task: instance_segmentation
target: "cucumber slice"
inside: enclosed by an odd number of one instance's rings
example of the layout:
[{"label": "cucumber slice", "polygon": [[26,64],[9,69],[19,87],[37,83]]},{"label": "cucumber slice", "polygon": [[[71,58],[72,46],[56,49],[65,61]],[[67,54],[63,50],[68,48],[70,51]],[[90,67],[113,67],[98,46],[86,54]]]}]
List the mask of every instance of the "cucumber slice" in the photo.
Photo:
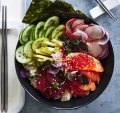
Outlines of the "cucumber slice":
[{"label": "cucumber slice", "polygon": [[50,38],[51,35],[54,30],[55,30],[56,26],[51,26],[53,27],[48,28],[45,34],[45,36],[46,38]]},{"label": "cucumber slice", "polygon": [[34,40],[35,38],[34,31],[35,33],[35,27],[34,27],[31,32],[30,36],[30,40]]},{"label": "cucumber slice", "polygon": [[16,51],[16,54],[15,54],[17,61],[23,64],[30,62],[32,59],[27,57],[24,53],[24,46],[20,46]]},{"label": "cucumber slice", "polygon": [[36,49],[40,48],[42,44],[41,45],[42,41],[47,40],[49,39],[46,38],[39,38],[33,42],[32,47],[33,51],[36,52]]},{"label": "cucumber slice", "polygon": [[32,45],[33,41],[30,41],[26,43],[24,47],[24,52],[27,57],[32,58],[33,54]]},{"label": "cucumber slice", "polygon": [[31,32],[34,27],[34,25],[28,25],[25,29],[22,35],[22,39],[25,43],[29,41]]},{"label": "cucumber slice", "polygon": [[34,28],[33,35],[33,40],[35,40],[35,30]]},{"label": "cucumber slice", "polygon": [[39,22],[36,27],[35,30],[35,39],[39,38],[39,33],[44,26],[45,24],[45,22]]},{"label": "cucumber slice", "polygon": [[23,46],[24,42],[22,39],[22,35],[24,31],[24,29],[20,32],[19,36],[19,40],[20,44],[22,44]]},{"label": "cucumber slice", "polygon": [[50,41],[56,44],[61,47],[63,46],[62,42],[58,40],[54,39],[53,39]]},{"label": "cucumber slice", "polygon": [[52,39],[55,38],[55,37],[60,31],[64,31],[65,27],[65,25],[59,25],[52,33]]},{"label": "cucumber slice", "polygon": [[42,29],[39,33],[39,38],[41,38],[44,32],[44,29]]},{"label": "cucumber slice", "polygon": [[50,17],[47,21],[46,21],[44,26],[44,30],[48,30],[46,29],[52,26],[57,26],[59,23],[59,17],[55,16]]},{"label": "cucumber slice", "polygon": [[60,31],[55,37],[55,39],[59,39],[64,36],[65,36],[65,32],[64,31]]},{"label": "cucumber slice", "polygon": [[45,33],[47,32],[44,31],[41,37],[44,38],[42,37],[48,38],[46,37],[45,37]]}]

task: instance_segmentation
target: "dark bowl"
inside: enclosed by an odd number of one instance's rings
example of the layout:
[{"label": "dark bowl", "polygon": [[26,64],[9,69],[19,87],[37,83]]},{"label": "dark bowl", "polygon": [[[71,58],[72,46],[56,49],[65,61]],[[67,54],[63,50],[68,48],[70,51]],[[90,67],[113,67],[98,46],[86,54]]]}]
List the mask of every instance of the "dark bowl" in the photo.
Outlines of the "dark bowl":
[{"label": "dark bowl", "polygon": [[[26,91],[36,100],[45,105],[49,106],[53,108],[60,109],[72,109],[81,107],[86,105],[90,103],[100,96],[106,88],[111,79],[114,67],[114,55],[112,46],[110,40],[108,44],[109,46],[109,54],[105,59],[101,60],[101,62],[104,68],[104,72],[101,78],[100,82],[95,91],[90,93],[88,96],[84,97],[71,98],[71,100],[66,102],[62,102],[59,100],[51,100],[47,99],[44,97],[43,97],[41,93],[32,86],[28,80],[21,77],[20,72],[20,71],[22,67],[23,69],[22,64],[18,63],[16,59],[15,60],[15,66],[18,78],[20,82]],[[91,23],[98,24],[91,19],[89,18],[84,17],[86,18],[79,16],[81,15],[75,14],[71,15],[66,17],[67,16],[63,16],[56,14],[56,15],[60,17],[61,20],[67,20],[73,17],[82,18],[84,18],[86,23]],[[19,42],[17,46],[18,48],[19,44]]]}]

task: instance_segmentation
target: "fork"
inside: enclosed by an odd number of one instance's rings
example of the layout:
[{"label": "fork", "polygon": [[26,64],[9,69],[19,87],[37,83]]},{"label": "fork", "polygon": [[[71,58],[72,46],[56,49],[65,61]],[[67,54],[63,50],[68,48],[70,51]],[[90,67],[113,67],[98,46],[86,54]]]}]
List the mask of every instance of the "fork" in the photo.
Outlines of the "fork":
[{"label": "fork", "polygon": [[5,111],[6,113],[8,109],[8,63],[7,48],[7,6],[2,6],[2,45],[1,60],[1,112]]}]

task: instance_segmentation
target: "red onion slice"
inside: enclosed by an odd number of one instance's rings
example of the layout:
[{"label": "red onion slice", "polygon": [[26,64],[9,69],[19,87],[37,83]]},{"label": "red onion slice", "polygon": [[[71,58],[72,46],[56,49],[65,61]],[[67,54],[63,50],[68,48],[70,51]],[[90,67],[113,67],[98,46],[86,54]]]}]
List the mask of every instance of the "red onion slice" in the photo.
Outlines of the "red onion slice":
[{"label": "red onion slice", "polygon": [[108,56],[109,52],[108,43],[106,45],[102,46],[101,46],[103,50],[102,53],[97,57],[100,59],[106,58]]},{"label": "red onion slice", "polygon": [[105,34],[105,30],[100,26],[96,25],[93,25],[89,26],[89,27],[85,29],[85,33],[87,33],[90,39],[95,40],[103,38]]},{"label": "red onion slice", "polygon": [[65,26],[66,30],[66,32],[68,35],[72,33],[73,32],[72,28],[72,24],[76,19],[77,18],[73,18],[69,20],[68,20]]},{"label": "red onion slice", "polygon": [[86,24],[80,25],[82,24],[78,24],[76,27],[75,25],[74,32],[77,30],[85,31],[86,28],[90,26]]},{"label": "red onion slice", "polygon": [[24,78],[28,77],[29,75],[29,71],[23,68],[23,69],[20,70],[20,75]]},{"label": "red onion slice", "polygon": [[57,68],[62,66],[63,64],[61,60],[61,62],[57,62],[57,61],[51,64],[51,65]]},{"label": "red onion slice", "polygon": [[100,45],[104,45],[107,44],[110,38],[110,37],[106,31],[106,35],[101,39],[94,41],[96,42]]},{"label": "red onion slice", "polygon": [[74,30],[75,26],[77,26],[78,24],[82,24],[80,25],[84,24],[84,19],[77,19],[72,23],[72,27]]},{"label": "red onion slice", "polygon": [[88,44],[87,42],[88,50],[89,54],[95,57],[98,57],[102,52],[102,47],[95,42],[89,42]]},{"label": "red onion slice", "polygon": [[86,41],[88,39],[88,35],[83,31],[79,30],[75,30],[77,31],[72,34],[73,38],[77,38],[75,37],[79,38],[82,38],[83,41]]}]

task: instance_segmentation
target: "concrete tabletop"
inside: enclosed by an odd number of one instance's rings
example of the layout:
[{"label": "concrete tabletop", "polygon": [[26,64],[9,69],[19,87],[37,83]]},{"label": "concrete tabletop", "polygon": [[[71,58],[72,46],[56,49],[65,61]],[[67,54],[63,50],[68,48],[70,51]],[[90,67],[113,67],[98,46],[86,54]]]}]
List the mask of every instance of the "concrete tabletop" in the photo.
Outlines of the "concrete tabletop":
[{"label": "concrete tabletop", "polygon": [[[115,64],[113,76],[108,86],[101,96],[98,97],[95,101],[84,107],[78,109],[72,110],[58,110],[50,108],[45,106],[33,99],[30,95],[26,93],[26,97],[25,104],[23,108],[20,113],[62,113],[60,112],[69,113],[120,113],[120,6],[117,7],[112,10],[112,11],[116,17],[113,21],[107,14],[104,14],[96,19],[95,20],[96,22],[106,28],[109,33],[111,38],[111,42],[113,46],[115,57]],[[89,10],[96,6],[97,5],[95,1],[93,0],[65,0],[68,1],[70,3],[72,3],[74,7],[77,7],[86,14],[90,17]],[[29,6],[30,0],[27,0],[27,6]]]}]

